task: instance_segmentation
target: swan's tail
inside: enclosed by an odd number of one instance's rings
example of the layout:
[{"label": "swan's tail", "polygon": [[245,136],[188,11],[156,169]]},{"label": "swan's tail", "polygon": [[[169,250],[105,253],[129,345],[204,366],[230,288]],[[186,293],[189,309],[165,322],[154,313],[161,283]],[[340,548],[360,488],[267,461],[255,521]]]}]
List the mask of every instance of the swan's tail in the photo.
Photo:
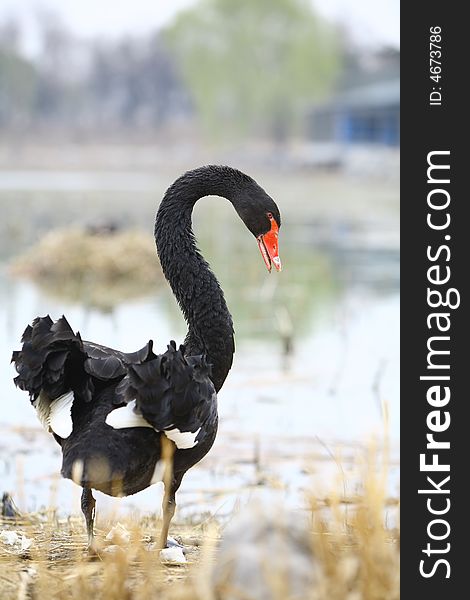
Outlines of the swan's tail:
[{"label": "swan's tail", "polygon": [[137,409],[148,422],[156,429],[160,431],[174,427],[179,429],[191,427],[203,417],[215,392],[210,376],[210,367],[203,356],[192,356],[187,358],[184,354],[185,348],[181,345],[178,350],[173,340],[165,353],[141,364],[135,364],[128,367],[129,381],[127,392],[128,399],[135,399]]},{"label": "swan's tail", "polygon": [[90,377],[85,374],[84,363],[87,358],[83,348],[83,343],[79,333],[75,334],[64,316],[54,322],[49,315],[43,317],[38,317],[25,330],[22,337],[23,346],[20,351],[13,351],[12,360],[18,374],[14,379],[15,385],[21,389],[29,392],[31,401],[35,402],[42,390],[50,399],[58,398],[72,390],[80,393],[84,400],[90,400],[93,390],[93,385]]}]

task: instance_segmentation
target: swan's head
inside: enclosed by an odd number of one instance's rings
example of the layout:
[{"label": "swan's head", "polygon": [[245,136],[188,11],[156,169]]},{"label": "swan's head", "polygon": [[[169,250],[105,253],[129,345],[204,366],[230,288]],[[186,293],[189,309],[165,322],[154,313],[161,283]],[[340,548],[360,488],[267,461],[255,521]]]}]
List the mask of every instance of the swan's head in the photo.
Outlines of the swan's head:
[{"label": "swan's head", "polygon": [[265,262],[267,268],[270,272],[273,264],[277,271],[281,271],[281,261],[279,255],[279,245],[278,241],[279,229],[281,225],[281,219],[279,209],[274,201],[255,181],[250,178],[251,181],[240,190],[233,203],[239,215],[247,227],[256,238],[261,254]]},{"label": "swan's head", "polygon": [[281,264],[278,247],[278,237],[281,220],[279,209],[273,199],[249,176],[235,168],[223,165],[206,165],[187,172],[172,185],[166,193],[171,196],[177,190],[184,187],[184,193],[188,196],[191,207],[197,199],[203,196],[212,194],[227,198],[233,205],[240,217],[256,239],[267,268],[270,272],[273,264],[276,270],[281,271]]}]

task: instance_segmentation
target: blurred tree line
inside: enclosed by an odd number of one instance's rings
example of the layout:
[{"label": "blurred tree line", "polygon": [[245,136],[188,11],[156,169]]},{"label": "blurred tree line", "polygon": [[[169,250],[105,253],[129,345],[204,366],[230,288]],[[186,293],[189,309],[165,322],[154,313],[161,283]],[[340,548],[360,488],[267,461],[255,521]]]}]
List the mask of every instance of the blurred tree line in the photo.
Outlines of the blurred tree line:
[{"label": "blurred tree line", "polygon": [[40,20],[41,51],[33,59],[25,57],[21,51],[19,27],[13,22],[0,25],[0,129],[14,130],[45,126],[49,128],[98,131],[133,128],[159,128],[173,118],[192,113],[190,94],[180,75],[174,60],[159,33],[140,39],[128,38],[113,42],[96,40],[86,43],[75,38],[50,14]]},{"label": "blurred tree line", "polygon": [[47,128],[91,132],[157,130],[175,122],[196,120],[208,133],[216,136],[219,131],[283,140],[295,131],[308,104],[329,89],[337,74],[340,60],[336,33],[314,13],[309,0],[200,0],[194,7],[180,13],[168,27],[151,35],[112,41],[76,39],[54,15],[42,13],[37,17],[41,43],[39,53],[31,59],[23,53],[20,27],[13,21],[0,23],[0,130],[12,131]]}]

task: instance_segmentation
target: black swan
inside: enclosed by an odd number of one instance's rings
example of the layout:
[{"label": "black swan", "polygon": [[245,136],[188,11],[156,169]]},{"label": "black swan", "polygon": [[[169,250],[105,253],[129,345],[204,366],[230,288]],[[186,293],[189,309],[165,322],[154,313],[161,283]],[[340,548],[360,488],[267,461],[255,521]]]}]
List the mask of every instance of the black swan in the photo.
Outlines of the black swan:
[{"label": "black swan", "polygon": [[[155,355],[152,340],[137,352],[127,353],[82,340],[79,333],[74,333],[64,316],[54,322],[49,316],[36,318],[24,331],[21,350],[13,352],[12,360],[18,374],[14,381],[19,388],[28,392],[39,419],[60,445],[63,453],[62,475],[83,487],[81,505],[86,521],[89,548],[92,548],[95,505],[92,488],[113,496],[125,496],[137,493],[158,481],[164,480],[163,523],[160,541],[162,547],[166,546],[170,522],[176,508],[175,495],[187,470],[203,458],[212,446],[217,432],[217,393],[221,388],[232,365],[234,343],[232,319],[217,279],[198,250],[192,230],[191,214],[196,200],[208,195],[222,196],[229,200],[247,227],[255,237],[268,270],[281,268],[278,250],[278,230],[281,224],[279,209],[273,200],[252,178],[237,170],[226,166],[204,166],[188,172],[176,180],[166,191],[156,216],[155,235],[157,250],[163,271],[181,308],[188,325],[188,332],[183,345],[178,348],[171,341],[164,354]],[[163,477],[165,448],[170,446],[172,456],[172,468],[168,477]]]}]

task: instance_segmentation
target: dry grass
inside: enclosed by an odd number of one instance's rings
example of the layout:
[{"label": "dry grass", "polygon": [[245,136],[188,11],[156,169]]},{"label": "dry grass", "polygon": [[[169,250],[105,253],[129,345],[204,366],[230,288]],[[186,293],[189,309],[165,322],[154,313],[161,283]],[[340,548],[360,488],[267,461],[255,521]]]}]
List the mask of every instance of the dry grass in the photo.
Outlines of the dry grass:
[{"label": "dry grass", "polygon": [[[23,552],[0,542],[0,596],[3,600],[32,598],[65,599],[143,600],[154,598],[165,600],[295,600],[397,600],[399,596],[399,535],[397,502],[391,502],[386,495],[386,467],[379,463],[376,452],[370,452],[361,467],[361,487],[352,498],[344,498],[342,484],[325,498],[310,494],[306,535],[310,541],[306,553],[314,574],[314,584],[300,595],[291,592],[281,571],[274,569],[267,559],[266,568],[260,569],[261,592],[255,594],[228,571],[221,585],[218,543],[225,532],[212,521],[198,526],[191,524],[172,526],[172,531],[186,545],[188,561],[186,565],[170,567],[161,564],[158,551],[151,543],[160,530],[160,520],[152,518],[123,522],[131,534],[131,541],[114,544],[114,552],[106,551],[105,535],[112,523],[100,523],[97,537],[101,540],[101,549],[96,557],[90,559],[85,550],[85,536],[83,522],[79,517],[58,521],[53,515],[31,516],[20,522],[2,521],[0,528],[22,532],[34,542]],[[233,517],[233,523],[250,508],[246,507]],[[257,546],[263,547],[263,539],[258,539]]]},{"label": "dry grass", "polygon": [[368,454],[362,467],[362,488],[355,497],[354,503],[343,506],[340,494],[331,494],[329,501],[329,512],[325,513],[315,496],[310,497],[313,526],[313,544],[315,555],[321,565],[319,576],[318,587],[311,599],[352,600],[399,600],[399,544],[400,538],[399,527],[398,500],[394,501],[386,497],[387,467],[377,463],[377,453],[373,450]]},{"label": "dry grass", "polygon": [[199,561],[201,534],[191,526],[177,525],[174,529],[178,539],[185,544],[188,563],[182,566],[165,566],[161,564],[154,540],[160,529],[161,524],[157,518],[146,518],[138,522],[124,521],[125,526],[130,533],[130,542],[120,538],[108,541],[104,538],[113,525],[108,522],[101,523],[97,531],[99,549],[96,556],[89,556],[85,546],[85,536],[82,518],[78,516],[60,521],[49,515],[38,516],[34,515],[18,521],[3,519],[0,525],[0,530],[11,530],[22,534],[32,541],[31,547],[23,551],[18,545],[0,544],[0,598],[7,600],[29,597],[20,593],[25,587],[31,590],[27,593],[36,598],[96,598],[111,599],[155,597],[157,591],[162,593],[186,577],[189,567]]},{"label": "dry grass", "polygon": [[104,309],[112,307],[116,302],[141,296],[154,290],[156,281],[161,273],[152,236],[136,230],[119,231],[111,234],[93,234],[79,228],[66,228],[52,231],[43,237],[37,245],[11,263],[11,272],[15,275],[30,278],[42,288],[47,294],[74,301],[85,301],[85,304]]}]

